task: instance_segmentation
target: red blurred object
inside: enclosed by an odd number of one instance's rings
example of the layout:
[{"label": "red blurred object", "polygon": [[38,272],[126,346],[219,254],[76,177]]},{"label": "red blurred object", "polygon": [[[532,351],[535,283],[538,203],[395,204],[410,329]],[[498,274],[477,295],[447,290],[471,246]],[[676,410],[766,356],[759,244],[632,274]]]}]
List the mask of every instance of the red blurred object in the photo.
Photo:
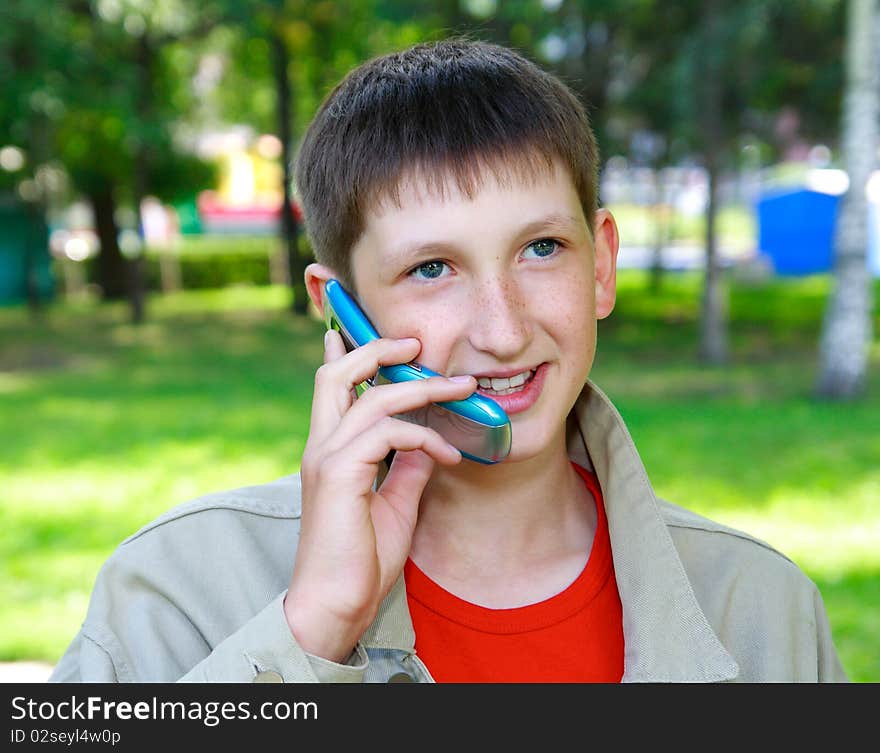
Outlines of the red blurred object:
[{"label": "red blurred object", "polygon": [[[204,191],[197,198],[197,209],[204,233],[255,234],[273,234],[277,231],[281,210],[280,204],[257,204],[245,206],[235,206],[223,203],[214,191]],[[294,201],[290,202],[296,224],[302,224],[303,216],[300,206]]]}]

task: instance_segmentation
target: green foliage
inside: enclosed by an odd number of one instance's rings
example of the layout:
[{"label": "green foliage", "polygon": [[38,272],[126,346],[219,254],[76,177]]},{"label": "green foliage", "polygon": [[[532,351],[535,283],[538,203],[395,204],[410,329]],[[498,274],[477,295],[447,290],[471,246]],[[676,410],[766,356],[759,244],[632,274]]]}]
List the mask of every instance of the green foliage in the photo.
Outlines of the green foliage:
[{"label": "green foliage", "polygon": [[420,41],[431,35],[432,24],[442,25],[444,14],[434,3],[409,3],[374,0],[309,2],[305,0],[249,0],[243,3],[230,0],[227,4],[229,22],[210,37],[212,50],[226,60],[220,84],[208,93],[212,106],[229,121],[250,123],[260,132],[277,133],[277,93],[271,45],[272,35],[279,35],[287,47],[291,61],[289,73],[292,83],[294,135],[301,134],[326,95],[351,68],[370,57]]},{"label": "green foliage", "polygon": [[[164,0],[154,3],[84,3],[72,0],[55,3],[51,13],[30,0],[8,0],[0,38],[0,80],[5,100],[0,106],[0,144],[13,143],[26,151],[30,176],[38,176],[41,164],[60,163],[73,183],[73,195],[107,185],[114,185],[118,200],[130,199],[137,190],[144,190],[170,200],[205,186],[212,177],[210,169],[175,145],[173,129],[183,113],[194,106],[190,81],[194,58],[174,53],[175,47],[198,36],[219,20],[215,2],[192,3],[187,0]],[[139,178],[145,184],[139,189],[133,183]]]},{"label": "green foliage", "polygon": [[157,152],[150,164],[150,173],[148,178],[151,194],[168,203],[180,202],[192,196],[194,192],[216,185],[219,173],[217,165],[199,158],[174,146],[170,146]]},{"label": "green foliage", "polygon": [[[602,5],[613,30],[614,51],[624,67],[618,75],[623,82],[608,103],[613,127],[605,153],[621,153],[660,164],[672,163],[697,155],[707,147],[700,123],[707,105],[703,88],[710,78],[718,97],[721,116],[717,138],[725,153],[715,157],[729,169],[737,168],[742,158],[738,148],[747,143],[759,151],[763,165],[775,160],[799,139],[836,143],[842,86],[843,3],[815,0],[793,3],[783,0],[746,0],[734,3],[718,0],[665,3],[658,0],[620,0]],[[662,138],[659,152],[648,155],[633,154],[632,136],[644,129]],[[593,2],[574,3],[596,14]]]},{"label": "green foliage", "polygon": [[[270,39],[280,37],[289,52],[295,141],[301,134],[325,95],[353,66],[370,57],[420,41],[460,33],[513,45],[561,76],[582,96],[590,109],[603,155],[622,154],[661,163],[692,157],[700,149],[701,82],[716,74],[723,110],[724,148],[728,167],[736,166],[746,143],[765,165],[795,139],[821,139],[835,146],[842,87],[843,3],[825,0],[751,0],[735,3],[719,0],[662,3],[657,0],[517,0],[482,3],[424,0],[223,0],[97,3],[62,0],[48,13],[30,0],[7,0],[0,25],[0,144],[13,143],[27,151],[27,175],[51,160],[62,163],[74,180],[74,192],[111,181],[121,202],[131,198],[138,158],[147,168],[147,190],[171,200],[205,186],[211,177],[200,169],[184,170],[174,136],[223,122],[247,123],[258,132],[278,133],[276,81]],[[660,137],[647,155],[639,152],[637,136],[648,132]],[[3,183],[16,185],[24,177],[0,173]],[[714,21],[711,34],[703,16],[710,7]],[[779,128],[783,114],[795,132]]]}]

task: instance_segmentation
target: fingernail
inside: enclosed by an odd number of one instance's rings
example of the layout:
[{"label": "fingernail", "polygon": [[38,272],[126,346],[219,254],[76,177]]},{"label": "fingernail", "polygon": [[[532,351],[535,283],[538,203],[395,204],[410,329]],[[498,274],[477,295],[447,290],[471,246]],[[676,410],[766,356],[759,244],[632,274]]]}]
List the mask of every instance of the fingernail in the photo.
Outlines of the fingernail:
[{"label": "fingernail", "polygon": [[332,330],[329,329],[325,332],[324,337],[324,345],[325,349],[328,345],[330,340]]},{"label": "fingernail", "polygon": [[449,377],[450,381],[458,383],[463,383],[472,381],[473,377],[470,375],[458,375]]}]

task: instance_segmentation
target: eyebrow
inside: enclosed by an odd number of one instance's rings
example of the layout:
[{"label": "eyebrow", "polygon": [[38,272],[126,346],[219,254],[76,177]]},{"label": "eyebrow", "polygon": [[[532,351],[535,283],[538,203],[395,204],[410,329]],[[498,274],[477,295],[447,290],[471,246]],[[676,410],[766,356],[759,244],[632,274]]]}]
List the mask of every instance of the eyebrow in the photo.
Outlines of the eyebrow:
[{"label": "eyebrow", "polygon": [[[584,227],[584,221],[566,213],[554,212],[530,221],[519,227],[512,236],[517,238],[550,229],[561,230],[579,230]],[[406,245],[393,249],[389,253],[389,257],[402,262],[410,258],[418,257],[427,254],[440,253],[455,248],[455,244],[442,241],[429,241],[410,245]]]},{"label": "eyebrow", "polygon": [[540,218],[529,222],[521,227],[517,232],[517,236],[532,234],[540,230],[547,228],[553,228],[561,230],[581,229],[584,224],[582,220],[568,214],[555,212]]}]

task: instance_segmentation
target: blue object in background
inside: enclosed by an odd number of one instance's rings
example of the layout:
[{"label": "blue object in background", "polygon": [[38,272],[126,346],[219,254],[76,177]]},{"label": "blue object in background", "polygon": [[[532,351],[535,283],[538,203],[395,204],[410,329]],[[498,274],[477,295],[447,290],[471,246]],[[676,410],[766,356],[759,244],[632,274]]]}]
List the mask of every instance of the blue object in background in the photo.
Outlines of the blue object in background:
[{"label": "blue object in background", "polygon": [[0,306],[20,304],[28,300],[28,276],[34,288],[33,292],[42,302],[51,298],[54,292],[48,231],[44,216],[33,208],[7,195],[0,195]]},{"label": "blue object in background", "polygon": [[[758,224],[758,252],[769,258],[777,275],[786,276],[800,276],[833,271],[835,225],[842,196],[802,188],[788,189],[765,193],[756,204]],[[880,205],[868,201],[868,238],[867,261],[872,276],[880,277]]]},{"label": "blue object in background", "polygon": [[758,231],[758,250],[769,257],[777,275],[805,275],[831,271],[833,264],[833,247],[835,222],[840,196],[804,189],[786,190],[765,194],[757,203]]}]

